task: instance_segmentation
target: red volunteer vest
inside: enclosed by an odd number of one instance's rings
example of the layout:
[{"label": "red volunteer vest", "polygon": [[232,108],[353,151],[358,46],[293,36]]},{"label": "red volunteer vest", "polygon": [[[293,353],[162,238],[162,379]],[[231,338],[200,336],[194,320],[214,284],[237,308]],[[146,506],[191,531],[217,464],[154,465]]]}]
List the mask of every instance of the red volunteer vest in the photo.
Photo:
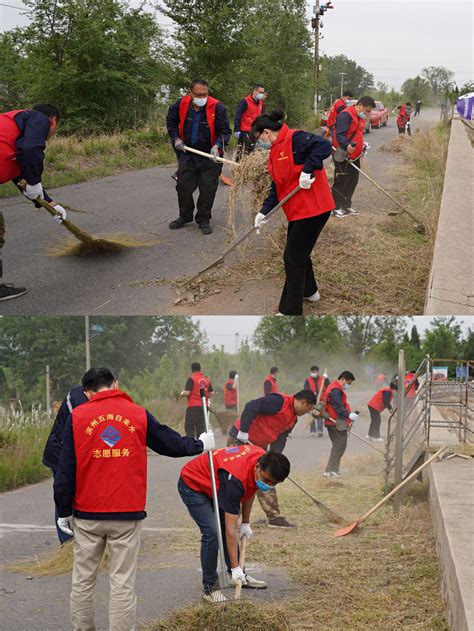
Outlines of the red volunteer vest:
[{"label": "red volunteer vest", "polygon": [[20,131],[13,118],[19,113],[26,110],[15,110],[0,114],[0,184],[5,183],[21,175],[21,168],[16,159],[16,141],[20,134]]},{"label": "red volunteer vest", "polygon": [[[257,489],[255,478],[255,466],[265,451],[257,445],[246,445],[223,448],[212,452],[217,491],[219,487],[218,469],[223,469],[232,475],[241,482],[244,488],[244,493],[240,503],[246,502],[256,493]],[[188,462],[181,471],[180,477],[190,488],[199,493],[212,497],[212,487],[210,475],[209,456],[205,453]]]},{"label": "red volunteer vest", "polygon": [[[351,119],[351,123],[345,137],[348,139],[354,135],[351,142],[357,143],[354,150],[350,157],[351,161],[356,159],[362,154],[364,140],[363,139],[363,133],[365,125],[365,119],[360,119],[354,105],[344,108],[343,112],[349,112]],[[336,149],[339,145],[336,135],[336,128],[333,128],[333,145]]]},{"label": "red volunteer vest", "polygon": [[[211,145],[214,145],[216,140],[215,121],[215,115],[216,105],[220,102],[216,99],[209,96],[205,107],[206,111],[206,116],[210,131],[211,137]],[[184,127],[187,114],[191,105],[192,97],[188,95],[182,97],[179,106],[179,134],[181,139],[184,140]]]},{"label": "red volunteer vest", "polygon": [[[297,416],[294,410],[294,396],[285,395],[280,393],[284,400],[282,408],[276,415],[261,415],[256,417],[251,424],[249,432],[249,441],[254,444],[264,448],[275,441],[280,434],[288,430],[293,428],[297,421]],[[238,418],[234,426],[239,432],[241,422]]]},{"label": "red volunteer vest", "polygon": [[378,375],[375,380],[376,383],[383,383],[385,380],[385,375],[381,374],[382,375]]},{"label": "red volunteer vest", "polygon": [[229,389],[226,387],[229,385],[234,385],[234,379],[228,379],[225,385],[224,392],[224,401],[226,406],[233,406],[237,405],[237,391],[235,388]]},{"label": "red volunteer vest", "polygon": [[[293,156],[292,139],[296,130],[290,129],[284,124],[271,148],[268,161],[268,168],[271,176],[276,185],[278,200],[281,200],[299,184],[299,178],[304,165],[295,165]],[[315,216],[334,210],[335,206],[324,167],[319,171],[315,171],[316,179],[310,189],[299,191],[282,207],[289,222]]]},{"label": "red volunteer vest", "polygon": [[406,107],[406,105],[403,105],[400,110],[397,119],[397,126],[401,128],[405,126],[408,121],[410,120],[410,116],[407,112]]},{"label": "red volunteer vest", "polygon": [[383,396],[384,392],[390,392],[390,402],[393,398],[393,390],[389,387],[385,387],[378,390],[368,402],[368,406],[380,412],[382,412],[385,408],[383,400]]},{"label": "red volunteer vest", "polygon": [[188,407],[201,407],[202,403],[200,391],[201,388],[204,388],[205,392],[206,402],[207,406],[209,403],[209,392],[210,380],[201,372],[196,372],[191,375],[191,379],[193,380],[193,387],[190,394],[188,398]]},{"label": "red volunteer vest", "polygon": [[[346,409],[350,414],[351,409],[347,401],[347,396],[343,388],[338,381],[334,381],[326,388],[326,406],[325,410],[334,421],[327,419],[324,420],[324,424],[327,426],[334,426],[336,425],[335,421],[339,416],[330,403],[329,398],[330,392],[335,389],[341,390],[343,404]],[[346,422],[348,428],[350,425],[350,421],[348,418]]]},{"label": "red volunteer vest", "polygon": [[327,127],[333,127],[336,123],[337,118],[338,114],[338,109],[343,106],[346,107],[346,102],[341,98],[340,98],[334,102],[331,108],[330,113],[326,122]]},{"label": "red volunteer vest", "polygon": [[[277,393],[278,391],[278,387],[276,381],[276,380],[272,375],[268,375],[264,381],[264,385],[268,381],[271,385],[271,392],[269,393]],[[264,395],[268,393],[265,392],[265,386],[264,389]]]},{"label": "red volunteer vest", "polygon": [[[322,382],[324,382],[324,377],[320,375],[316,378],[316,379],[310,376],[307,378],[310,388],[316,395],[317,396],[319,395],[319,391],[321,387]],[[323,386],[323,388],[321,398],[324,398],[325,390]]]},{"label": "red volunteer vest", "polygon": [[256,118],[262,114],[263,106],[263,101],[259,101],[256,103],[252,96],[248,95],[244,100],[245,100],[247,104],[247,108],[243,114],[240,125],[240,131],[245,131],[247,132],[251,130],[252,125]]},{"label": "red volunteer vest", "polygon": [[413,373],[407,373],[405,376],[404,383],[405,391],[405,396],[408,398],[412,398],[416,396],[416,381],[415,374]]},{"label": "red volunteer vest", "polygon": [[76,488],[74,502],[74,509],[85,512],[137,512],[145,510],[147,478],[147,462],[146,443],[147,421],[145,408],[136,405],[128,395],[119,390],[107,390],[96,394],[90,401],[75,408],[72,412],[72,423],[76,461]]}]

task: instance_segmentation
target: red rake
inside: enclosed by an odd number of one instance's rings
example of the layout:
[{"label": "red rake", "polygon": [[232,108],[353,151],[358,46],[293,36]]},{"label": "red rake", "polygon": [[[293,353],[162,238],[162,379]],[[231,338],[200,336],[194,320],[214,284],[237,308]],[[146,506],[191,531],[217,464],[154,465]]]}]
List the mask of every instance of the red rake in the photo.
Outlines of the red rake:
[{"label": "red rake", "polygon": [[432,456],[423,464],[414,471],[373,507],[363,516],[343,528],[337,530],[334,534],[335,538],[347,535],[355,531],[359,525],[363,522],[384,504],[404,486],[413,479],[425,468],[433,461],[440,456],[443,451],[448,447],[444,445]]}]

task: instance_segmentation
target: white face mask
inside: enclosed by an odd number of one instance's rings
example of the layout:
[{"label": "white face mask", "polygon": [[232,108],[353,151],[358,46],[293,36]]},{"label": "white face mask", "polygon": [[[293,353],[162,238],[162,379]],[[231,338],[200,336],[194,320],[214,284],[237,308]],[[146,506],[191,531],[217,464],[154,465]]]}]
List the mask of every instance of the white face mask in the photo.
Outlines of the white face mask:
[{"label": "white face mask", "polygon": [[365,112],[361,111],[358,116],[360,116],[358,117],[364,120],[367,119],[367,115],[368,116]]},{"label": "white face mask", "polygon": [[310,375],[311,373],[311,377],[315,378],[318,377],[318,373],[316,372],[311,372]]},{"label": "white face mask", "polygon": [[201,107],[205,106],[207,102],[207,97],[199,98],[193,97],[193,102],[196,106]]}]

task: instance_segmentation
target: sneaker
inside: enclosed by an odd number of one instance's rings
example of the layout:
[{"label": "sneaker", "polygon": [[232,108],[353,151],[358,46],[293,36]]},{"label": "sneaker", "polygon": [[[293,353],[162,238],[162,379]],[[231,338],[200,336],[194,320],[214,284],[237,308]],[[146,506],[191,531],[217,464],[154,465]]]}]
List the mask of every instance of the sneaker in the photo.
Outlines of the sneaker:
[{"label": "sneaker", "polygon": [[[267,584],[265,581],[257,579],[253,577],[246,573],[245,574],[247,583],[242,585],[243,588],[263,589],[267,589]],[[231,578],[231,573],[228,573],[228,584],[232,586],[236,585],[236,581]]]},{"label": "sneaker", "polygon": [[173,230],[182,228],[186,224],[190,222],[188,221],[187,221],[181,217],[178,217],[177,219],[173,221],[169,224],[169,228]]},{"label": "sneaker", "polygon": [[346,211],[345,213],[344,209],[335,209],[331,212],[331,216],[341,218],[346,216]]},{"label": "sneaker", "polygon": [[213,232],[213,230],[209,222],[203,222],[199,224],[199,227],[202,233],[207,235],[208,234],[212,234]]},{"label": "sneaker", "polygon": [[327,472],[325,471],[323,474],[324,477],[329,478],[334,476],[335,475],[334,472],[331,471]]},{"label": "sneaker", "polygon": [[384,442],[384,439],[381,437],[377,437],[379,438],[373,438],[373,441],[376,442]]},{"label": "sneaker", "polygon": [[17,287],[15,288],[13,284],[5,284],[0,286],[0,301],[3,301],[16,298],[21,296],[27,293],[27,289],[23,287]]},{"label": "sneaker", "polygon": [[310,432],[310,437],[315,438],[316,436],[316,432]]},{"label": "sneaker", "polygon": [[229,599],[225,596],[221,590],[215,590],[209,593],[203,593],[202,598],[204,601],[215,604],[218,603],[223,603],[228,601]]},{"label": "sneaker", "polygon": [[304,297],[304,300],[311,302],[316,302],[320,300],[320,294],[318,290],[315,293],[308,297]]},{"label": "sneaker", "polygon": [[346,214],[349,215],[357,215],[361,214],[357,210],[352,208],[349,208],[346,210]]},{"label": "sneaker", "polygon": [[332,476],[335,477],[341,477],[343,474],[339,472],[332,472]]},{"label": "sneaker", "polygon": [[280,516],[269,520],[268,525],[269,528],[274,528],[289,529],[294,528],[297,526],[287,521],[285,517]]},{"label": "sneaker", "polygon": [[321,431],[319,432],[318,433],[318,437],[322,437],[323,436],[323,432]]}]

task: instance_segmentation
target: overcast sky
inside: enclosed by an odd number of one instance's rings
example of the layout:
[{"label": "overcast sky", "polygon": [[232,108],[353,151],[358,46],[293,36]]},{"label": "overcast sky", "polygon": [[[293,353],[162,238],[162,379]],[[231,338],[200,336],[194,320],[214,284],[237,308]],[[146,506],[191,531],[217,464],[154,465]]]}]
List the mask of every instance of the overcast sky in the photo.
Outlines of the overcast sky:
[{"label": "overcast sky", "polygon": [[[194,320],[200,323],[201,329],[206,332],[209,342],[209,349],[213,346],[219,347],[223,345],[225,351],[233,353],[236,349],[236,332],[241,343],[246,337],[251,344],[253,334],[261,316],[193,316]],[[412,318],[407,318],[409,326],[416,325],[421,334],[430,327],[432,316],[416,316]],[[456,318],[457,322],[461,324],[463,332],[466,333],[469,328],[474,329],[474,316],[461,316]]]},{"label": "overcast sky", "polygon": [[[473,31],[473,2],[450,0],[437,1],[429,0],[414,1],[408,0],[333,0],[334,10],[327,11],[323,21],[321,52],[329,55],[344,54],[354,60],[374,74],[376,81],[382,81],[398,89],[405,80],[420,73],[423,67],[433,65],[443,65],[455,72],[455,79],[459,86],[473,79],[472,37]],[[27,22],[18,10],[0,6],[0,30],[7,30]],[[19,0],[0,0],[0,4],[23,6]],[[311,16],[315,0],[308,0],[308,20]],[[169,20],[160,15],[160,22],[170,24]],[[130,4],[138,6],[142,0],[131,0]]]}]

